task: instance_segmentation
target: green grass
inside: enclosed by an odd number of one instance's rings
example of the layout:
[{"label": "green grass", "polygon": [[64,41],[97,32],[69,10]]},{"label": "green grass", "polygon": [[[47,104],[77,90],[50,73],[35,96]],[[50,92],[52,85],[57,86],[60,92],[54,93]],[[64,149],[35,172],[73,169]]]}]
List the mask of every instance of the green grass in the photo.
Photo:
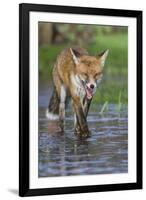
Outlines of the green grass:
[{"label": "green grass", "polygon": [[102,115],[105,110],[108,110],[108,101],[106,101],[103,105],[101,109],[100,114]]},{"label": "green grass", "polygon": [[65,46],[66,45],[48,45],[50,46],[40,47],[39,52],[39,68],[40,78],[43,79],[47,79],[49,76],[49,79],[52,75],[52,72],[53,66],[57,57],[57,56]]},{"label": "green grass", "polygon": [[[103,80],[100,85],[93,100],[96,103],[100,103],[104,104],[106,102],[111,103],[115,103],[120,106],[116,109],[120,109],[122,104],[127,104],[128,100],[127,82],[128,68],[127,69],[128,63],[128,37],[126,33],[121,33],[123,34],[102,35],[98,35],[94,44],[92,44],[87,48],[90,54],[95,55],[97,55],[103,51],[107,49],[109,49],[109,53],[104,69],[104,76]],[[69,45],[62,44],[64,45],[50,45],[45,47],[41,47],[39,50],[39,66],[40,78],[44,80],[51,78],[52,71],[53,65],[55,62],[57,56],[61,50],[67,47]]]},{"label": "green grass", "polygon": [[127,104],[128,100],[127,82],[127,76],[124,75],[116,76],[115,75],[113,76],[106,74],[98,89],[97,90],[96,95],[94,97],[93,101],[98,102],[105,103],[103,102],[108,101],[110,103],[114,103],[119,104],[119,95],[121,92],[120,103],[125,104]]}]

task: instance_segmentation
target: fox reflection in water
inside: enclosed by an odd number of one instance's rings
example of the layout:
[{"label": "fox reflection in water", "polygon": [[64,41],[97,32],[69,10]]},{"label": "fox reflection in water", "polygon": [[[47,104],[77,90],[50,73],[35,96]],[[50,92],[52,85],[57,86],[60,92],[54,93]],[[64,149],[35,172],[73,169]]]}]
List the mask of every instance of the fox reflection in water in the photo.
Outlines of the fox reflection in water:
[{"label": "fox reflection in water", "polygon": [[59,121],[55,120],[51,121],[48,121],[48,134],[52,135],[63,134],[64,134],[61,129],[59,125]]}]

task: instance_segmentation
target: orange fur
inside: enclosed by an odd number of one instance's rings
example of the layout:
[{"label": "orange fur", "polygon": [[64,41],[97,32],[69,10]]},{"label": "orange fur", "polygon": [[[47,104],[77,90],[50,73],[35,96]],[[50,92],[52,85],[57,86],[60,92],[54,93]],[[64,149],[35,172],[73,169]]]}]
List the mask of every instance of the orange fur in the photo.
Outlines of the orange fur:
[{"label": "orange fur", "polygon": [[80,134],[86,137],[89,136],[89,131],[86,118],[87,114],[84,107],[83,99],[87,98],[92,99],[93,93],[93,89],[94,87],[94,91],[97,86],[97,81],[101,79],[102,78],[102,74],[104,63],[108,53],[107,51],[102,53],[100,56],[90,56],[86,50],[81,48],[68,48],[61,52],[61,53],[58,57],[55,65],[53,69],[53,80],[55,88],[55,91],[58,97],[59,106],[59,110],[58,110],[61,123],[62,131],[64,126],[63,126],[65,114],[65,102],[67,97],[69,96],[72,98],[75,114],[76,114],[79,133]]}]

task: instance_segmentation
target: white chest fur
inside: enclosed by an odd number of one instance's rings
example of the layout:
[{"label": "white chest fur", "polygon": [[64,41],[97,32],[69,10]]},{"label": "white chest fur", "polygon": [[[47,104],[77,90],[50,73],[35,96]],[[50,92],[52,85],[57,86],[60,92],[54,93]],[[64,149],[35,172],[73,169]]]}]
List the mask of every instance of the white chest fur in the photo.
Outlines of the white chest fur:
[{"label": "white chest fur", "polygon": [[86,94],[85,90],[83,86],[79,77],[77,76],[79,75],[76,75],[72,74],[71,77],[72,84],[73,84],[75,89],[75,93],[82,98],[84,98],[84,97]]}]

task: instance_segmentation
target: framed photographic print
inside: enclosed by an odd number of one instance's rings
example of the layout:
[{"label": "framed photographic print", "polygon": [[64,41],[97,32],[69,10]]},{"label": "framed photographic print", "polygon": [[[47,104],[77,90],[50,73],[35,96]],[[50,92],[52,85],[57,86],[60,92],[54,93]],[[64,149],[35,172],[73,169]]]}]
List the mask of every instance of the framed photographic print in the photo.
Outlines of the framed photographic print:
[{"label": "framed photographic print", "polygon": [[20,46],[19,50],[20,68],[20,104],[19,108],[20,112],[19,161],[19,196],[26,196],[92,192],[137,189],[142,189],[142,11],[95,8],[32,4],[20,4],[19,9],[19,23]]}]

